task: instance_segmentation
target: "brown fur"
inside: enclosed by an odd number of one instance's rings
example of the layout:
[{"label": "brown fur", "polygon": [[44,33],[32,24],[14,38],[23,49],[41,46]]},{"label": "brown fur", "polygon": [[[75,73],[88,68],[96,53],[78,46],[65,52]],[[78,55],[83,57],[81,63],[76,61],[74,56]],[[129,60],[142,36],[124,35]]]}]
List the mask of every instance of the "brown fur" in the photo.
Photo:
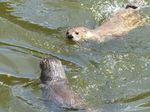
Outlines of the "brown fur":
[{"label": "brown fur", "polygon": [[74,91],[70,88],[69,83],[63,68],[60,60],[53,58],[44,58],[40,63],[41,70],[41,74],[40,79],[42,84],[44,84],[43,88],[40,89],[42,89],[43,97],[50,102],[51,102],[58,106],[67,110],[83,110],[86,108],[82,107],[83,102],[79,95]]}]

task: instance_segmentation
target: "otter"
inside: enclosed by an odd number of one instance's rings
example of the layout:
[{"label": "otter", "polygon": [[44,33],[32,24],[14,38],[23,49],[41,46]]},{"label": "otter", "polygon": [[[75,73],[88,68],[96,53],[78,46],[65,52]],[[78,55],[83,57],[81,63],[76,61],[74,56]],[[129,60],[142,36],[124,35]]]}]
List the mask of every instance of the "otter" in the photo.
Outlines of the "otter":
[{"label": "otter", "polygon": [[133,0],[133,3],[129,4],[123,9],[121,9],[115,13],[112,17],[101,24],[102,25],[95,29],[89,29],[85,27],[81,26],[79,26],[69,29],[66,34],[67,39],[77,42],[78,41],[90,40],[94,40],[100,42],[104,42],[115,38],[118,37],[122,36],[126,34],[131,30],[143,24],[144,20],[142,20],[140,16],[136,10],[139,6],[143,5],[144,1],[145,0]]},{"label": "otter", "polygon": [[78,94],[69,87],[69,83],[63,68],[60,60],[59,60],[55,58],[45,58],[40,62],[41,74],[40,78],[41,84],[45,85],[40,89],[42,89],[42,93],[44,98],[45,99],[50,102],[51,102],[55,105],[56,105],[61,108],[67,110],[75,111],[77,110],[81,110],[83,111],[87,108],[82,107],[83,101]]}]

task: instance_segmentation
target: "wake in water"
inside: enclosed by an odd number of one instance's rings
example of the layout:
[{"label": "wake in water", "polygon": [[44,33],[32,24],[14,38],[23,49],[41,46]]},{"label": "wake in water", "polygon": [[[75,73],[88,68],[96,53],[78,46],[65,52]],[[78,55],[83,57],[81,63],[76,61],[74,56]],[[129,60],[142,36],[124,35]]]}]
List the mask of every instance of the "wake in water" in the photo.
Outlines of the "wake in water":
[{"label": "wake in water", "polygon": [[[110,17],[121,8],[124,8],[129,2],[131,3],[134,1],[132,0],[121,0],[123,1],[117,0],[108,0],[104,1],[102,0],[100,1],[94,1],[92,7],[89,9],[91,10],[96,21],[100,22]],[[144,21],[146,21],[142,24],[145,25],[150,25],[150,15],[148,10],[149,10],[148,8],[150,7],[150,3],[147,1],[145,1],[142,6],[141,6],[139,11],[140,15],[142,15]]]}]

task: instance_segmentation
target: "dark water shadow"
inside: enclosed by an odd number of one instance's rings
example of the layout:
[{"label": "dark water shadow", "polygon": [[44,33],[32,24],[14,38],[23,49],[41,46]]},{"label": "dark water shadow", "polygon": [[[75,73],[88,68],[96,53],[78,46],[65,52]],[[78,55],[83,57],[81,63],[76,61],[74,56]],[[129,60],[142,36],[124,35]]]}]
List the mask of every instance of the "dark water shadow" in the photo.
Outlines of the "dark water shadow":
[{"label": "dark water shadow", "polygon": [[11,14],[11,13],[15,11],[13,11],[14,7],[13,9],[10,4],[12,3],[8,2],[0,2],[0,17],[4,18],[11,22],[12,22],[28,30],[35,32],[44,33],[42,34],[50,35],[60,33],[60,29],[62,28],[54,29],[52,29],[44,27],[41,26],[37,24],[33,24],[27,21],[18,20],[22,18],[21,17],[17,17]]}]

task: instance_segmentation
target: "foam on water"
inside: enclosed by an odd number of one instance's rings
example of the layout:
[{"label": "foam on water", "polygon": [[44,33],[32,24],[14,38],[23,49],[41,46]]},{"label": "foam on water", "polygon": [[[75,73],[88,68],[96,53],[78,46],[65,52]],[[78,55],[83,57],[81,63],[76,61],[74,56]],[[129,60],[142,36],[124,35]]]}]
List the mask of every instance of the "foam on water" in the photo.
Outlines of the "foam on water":
[{"label": "foam on water", "polygon": [[[108,0],[104,1],[94,1],[92,7],[89,9],[91,10],[96,21],[100,22],[101,21],[105,19],[110,17],[113,13],[117,12],[117,10],[121,9],[119,8],[124,8],[128,3],[132,3],[132,0],[127,0],[129,1],[125,0],[122,1],[118,0]],[[149,2],[145,1],[143,6],[141,7],[139,11],[141,15],[142,15],[145,22],[144,26],[145,25],[149,25],[150,24],[150,20],[149,18],[150,16],[148,12],[149,12],[148,7],[150,7]],[[147,12],[145,11],[146,9],[147,11]]]},{"label": "foam on water", "polygon": [[124,2],[112,1],[114,0],[110,1],[106,0],[108,1],[103,1],[95,2],[95,0],[91,8],[89,9],[92,11],[96,21],[99,21],[106,18],[107,17],[108,17],[113,13],[117,11],[119,9],[124,5]]}]

